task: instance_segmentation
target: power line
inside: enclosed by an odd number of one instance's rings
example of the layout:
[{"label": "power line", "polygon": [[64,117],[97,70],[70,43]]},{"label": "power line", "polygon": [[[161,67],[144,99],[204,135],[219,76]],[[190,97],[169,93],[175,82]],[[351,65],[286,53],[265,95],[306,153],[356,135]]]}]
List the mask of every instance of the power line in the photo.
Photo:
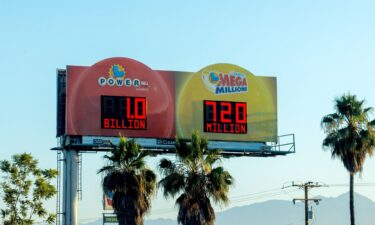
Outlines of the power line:
[{"label": "power line", "polygon": [[294,189],[296,190],[292,190],[285,192],[287,191],[281,190],[277,192],[263,195],[251,197],[244,198],[236,200],[230,201],[233,203],[235,203],[247,201],[259,199],[273,197],[277,196],[282,195],[293,193],[299,191],[299,189]]},{"label": "power line", "polygon": [[262,194],[264,193],[278,191],[281,189],[279,188],[274,188],[276,189],[272,189],[264,191],[253,193],[241,195],[235,196],[230,199],[233,199],[240,198],[249,196],[254,195]]},{"label": "power line", "polygon": [[[354,186],[361,187],[371,187],[375,186],[375,183],[356,183],[358,184],[354,184]],[[329,184],[324,187],[346,187],[350,185],[348,184],[343,183],[341,184]]]},{"label": "power line", "polygon": [[[278,189],[273,189],[265,191],[254,193],[242,195],[237,196],[230,198],[230,202],[233,203],[237,203],[255,200],[265,198],[273,197],[293,193],[299,191],[301,191],[297,188],[286,191],[280,188],[276,188]],[[165,214],[169,213],[174,212],[174,208],[163,208],[161,209],[156,209],[151,212],[159,214]]]}]

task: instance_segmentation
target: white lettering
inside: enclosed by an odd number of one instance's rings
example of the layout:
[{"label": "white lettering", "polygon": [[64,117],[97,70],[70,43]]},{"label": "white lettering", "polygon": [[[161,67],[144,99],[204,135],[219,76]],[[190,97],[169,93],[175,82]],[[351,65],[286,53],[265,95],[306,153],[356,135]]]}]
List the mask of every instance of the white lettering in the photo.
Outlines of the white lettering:
[{"label": "white lettering", "polygon": [[119,86],[123,86],[123,79],[119,78],[121,79],[116,79],[116,85]]},{"label": "white lettering", "polygon": [[132,85],[132,80],[128,78],[126,79],[125,80],[125,86],[129,87],[130,86]]},{"label": "white lettering", "polygon": [[112,78],[108,78],[107,80],[107,84],[110,86],[114,86],[115,82],[116,81]]},{"label": "white lettering", "polygon": [[98,82],[100,86],[102,86],[106,85],[106,78],[102,77],[99,77]]},{"label": "white lettering", "polygon": [[133,86],[138,87],[140,86],[140,80],[136,79],[134,79],[133,82]]},{"label": "white lettering", "polygon": [[133,86],[137,88],[141,87],[148,86],[148,82],[146,81],[141,81],[141,80],[136,78],[132,80],[133,79],[128,78],[124,80],[125,79],[118,78],[118,79],[111,77],[107,78],[103,77],[99,77],[98,80],[98,84],[101,86],[107,86],[105,85],[112,86],[116,86],[120,87],[122,86],[129,87]]}]

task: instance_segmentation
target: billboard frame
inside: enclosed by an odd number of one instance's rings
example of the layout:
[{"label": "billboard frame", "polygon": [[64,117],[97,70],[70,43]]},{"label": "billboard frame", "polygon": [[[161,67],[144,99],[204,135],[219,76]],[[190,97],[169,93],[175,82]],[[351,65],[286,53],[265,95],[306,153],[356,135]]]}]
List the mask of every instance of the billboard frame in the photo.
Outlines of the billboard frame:
[{"label": "billboard frame", "polygon": [[[278,143],[250,142],[220,141],[209,141],[208,149],[219,149],[224,150],[220,153],[225,156],[242,156],[265,157],[270,157],[295,153],[295,134],[289,134],[283,135],[277,137]],[[70,136],[67,138],[62,138],[60,144],[61,147],[52,148],[51,150],[60,151],[67,149],[82,152],[107,152],[116,148],[121,137],[109,137],[87,136]],[[164,154],[175,154],[174,141],[173,139],[136,138],[127,138],[130,139],[134,139],[141,146],[142,150],[149,150],[157,155]],[[184,140],[189,143],[188,139]],[[66,140],[70,140],[67,143]]]}]

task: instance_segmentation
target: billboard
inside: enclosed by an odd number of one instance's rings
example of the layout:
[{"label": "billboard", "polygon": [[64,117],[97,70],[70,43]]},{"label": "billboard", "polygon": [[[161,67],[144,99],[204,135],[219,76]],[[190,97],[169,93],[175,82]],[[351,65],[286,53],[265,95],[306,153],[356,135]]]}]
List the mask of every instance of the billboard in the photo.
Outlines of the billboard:
[{"label": "billboard", "polygon": [[106,192],[104,193],[103,194],[103,210],[113,210],[112,202],[113,194],[112,192]]},{"label": "billboard", "polygon": [[176,137],[189,138],[193,130],[198,130],[210,140],[225,141],[268,142],[275,142],[277,135],[277,98],[276,77],[255,76],[244,68],[231,64],[216,64],[205,67],[197,72],[187,72],[154,70],[135,60],[127,58],[110,58],[101,61],[91,66],[67,66],[66,73],[66,104],[65,120],[64,135],[116,137],[121,134],[126,137],[137,138],[172,139]]}]

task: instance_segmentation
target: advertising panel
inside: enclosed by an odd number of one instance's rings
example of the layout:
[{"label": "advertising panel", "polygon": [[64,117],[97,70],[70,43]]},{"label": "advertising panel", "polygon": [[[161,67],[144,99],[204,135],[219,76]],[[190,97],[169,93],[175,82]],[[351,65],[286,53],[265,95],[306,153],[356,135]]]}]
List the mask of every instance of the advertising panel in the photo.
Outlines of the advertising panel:
[{"label": "advertising panel", "polygon": [[113,210],[113,208],[112,203],[113,193],[103,193],[103,210]]},{"label": "advertising panel", "polygon": [[230,64],[215,64],[206,67],[195,73],[191,73],[184,76],[175,75],[176,103],[176,128],[179,136],[187,138],[191,135],[191,131],[195,129],[200,131],[211,140],[246,141],[263,142],[274,141],[277,135],[277,110],[276,87],[276,77],[259,77],[238,66]]},{"label": "advertising panel", "polygon": [[167,75],[161,75],[143,64],[134,60],[126,58],[113,58],[101,61],[90,67],[67,66],[67,109],[66,118],[67,124],[66,133],[69,135],[78,135],[89,136],[93,135],[104,136],[117,136],[120,134],[127,137],[158,137],[175,138],[175,112],[174,89],[173,79]]},{"label": "advertising panel", "polygon": [[127,58],[111,58],[99,62],[90,67],[76,66],[67,66],[66,125],[66,135],[113,137],[123,136],[133,138],[142,138],[173,139],[177,136],[184,138],[190,138],[193,130],[198,130],[210,140],[258,142],[271,142],[276,140],[277,134],[277,115],[276,78],[255,76],[248,71],[238,66],[230,64],[215,64],[206,67],[197,72],[184,72],[153,70],[141,63]]}]

